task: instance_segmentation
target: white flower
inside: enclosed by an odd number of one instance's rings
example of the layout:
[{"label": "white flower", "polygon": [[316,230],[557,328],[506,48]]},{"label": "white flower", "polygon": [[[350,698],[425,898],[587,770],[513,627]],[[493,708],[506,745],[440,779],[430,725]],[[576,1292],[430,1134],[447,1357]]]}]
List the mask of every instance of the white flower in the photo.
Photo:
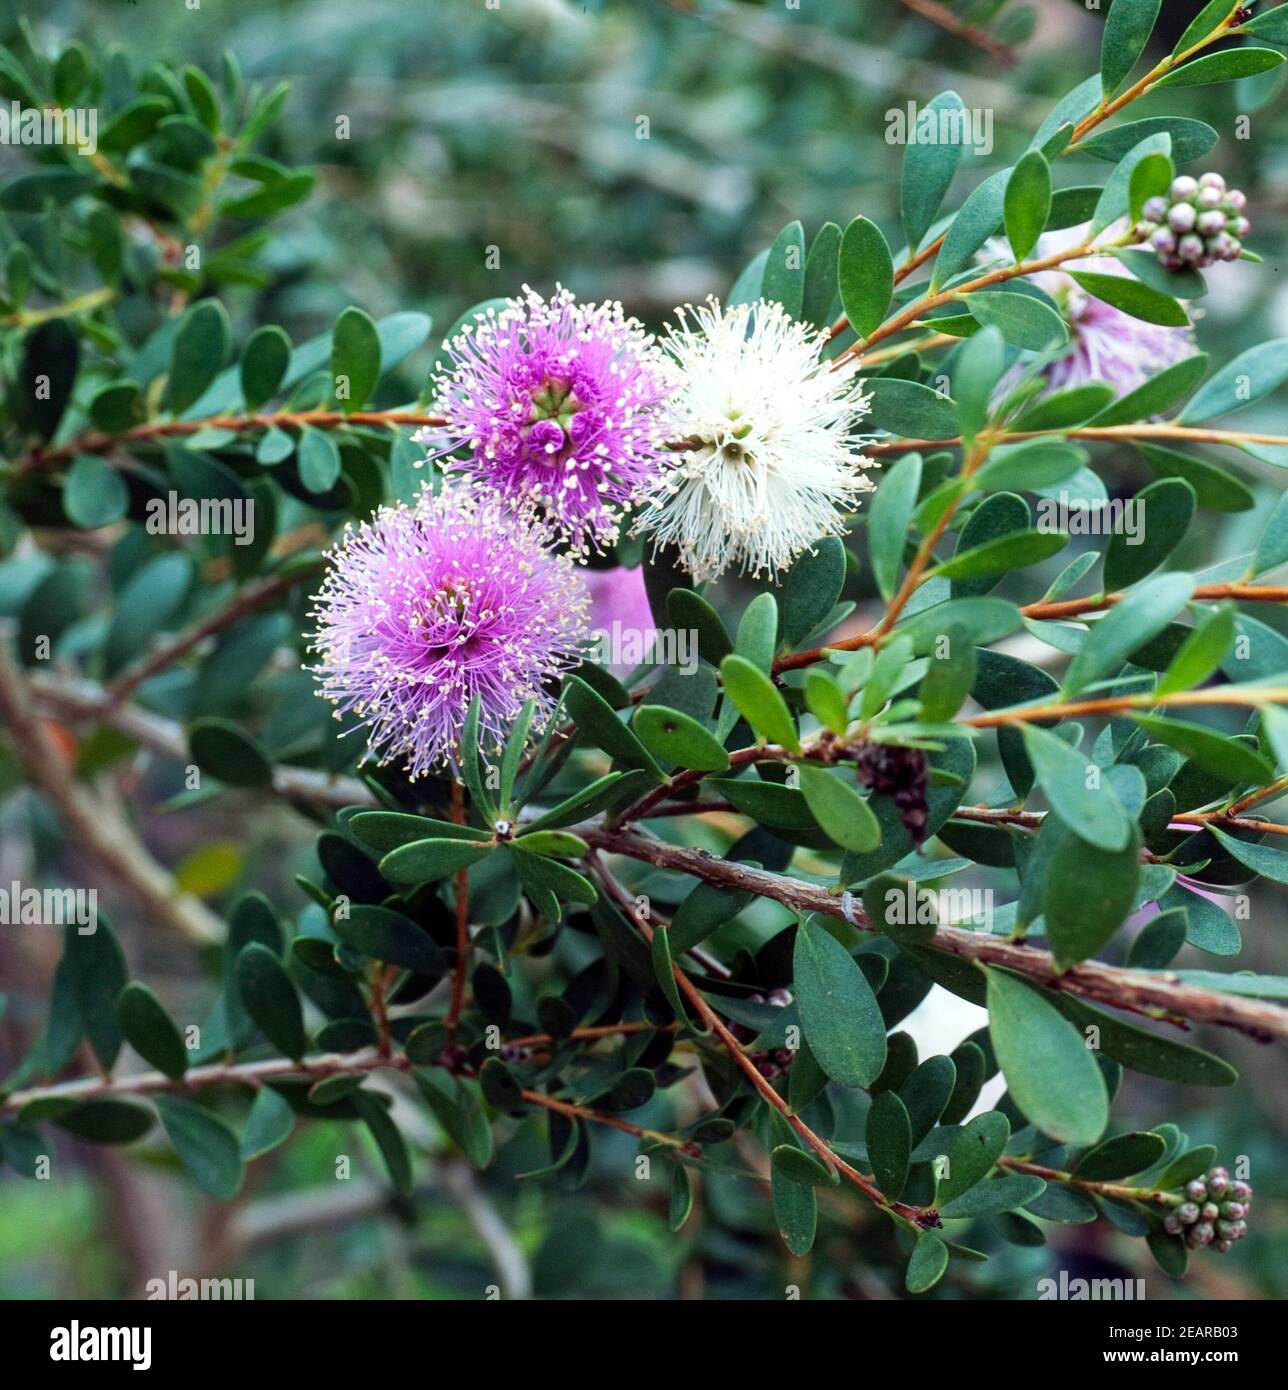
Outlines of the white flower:
[{"label": "white flower", "polygon": [[851,508],[873,485],[861,470],[874,466],[850,435],[869,407],[852,360],[836,368],[821,358],[828,334],[790,318],[779,304],[762,302],[724,309],[713,299],[705,306],[677,310],[679,324],[663,342],[676,360],[680,385],[671,407],[679,412],[679,434],[688,446],[638,521],[637,530],[652,535],[655,548],[674,543],[683,566],[699,581],[716,577],[734,563],[755,575],[767,571],[771,577],[822,536],[841,533],[846,523],[838,508]]}]

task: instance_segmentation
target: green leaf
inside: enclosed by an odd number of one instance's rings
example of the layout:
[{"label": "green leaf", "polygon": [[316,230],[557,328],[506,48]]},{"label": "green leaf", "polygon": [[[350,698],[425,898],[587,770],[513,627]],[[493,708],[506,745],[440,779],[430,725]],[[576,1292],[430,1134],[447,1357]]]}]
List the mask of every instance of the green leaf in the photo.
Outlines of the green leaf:
[{"label": "green leaf", "polygon": [[936,577],[950,579],[967,579],[1006,573],[1038,563],[1056,553],[1068,542],[1065,532],[1030,529],[1002,536],[956,555],[934,568],[930,573]]},{"label": "green leaf", "polygon": [[492,836],[486,831],[473,827],[405,813],[377,811],[364,811],[354,815],[347,825],[348,830],[366,846],[382,854],[410,843],[430,837],[470,840],[477,843],[490,842]]},{"label": "green leaf", "polygon": [[1062,318],[1050,305],[1031,295],[999,290],[963,294],[962,299],[975,319],[983,325],[995,327],[1008,344],[1023,349],[1042,352],[1059,347],[1068,340],[1068,330]]},{"label": "green leaf", "polygon": [[128,489],[120,473],[101,457],[83,454],[76,457],[68,473],[63,494],[63,505],[68,518],[74,525],[87,529],[94,529],[108,525],[125,515],[129,500]]},{"label": "green leaf", "polygon": [[87,1142],[105,1144],[127,1144],[135,1142],[151,1129],[154,1121],[152,1113],[143,1105],[119,1097],[103,1097],[84,1101],[54,1113],[50,1118],[57,1127]]},{"label": "green leaf", "polygon": [[1153,1166],[1162,1159],[1166,1150],[1166,1143],[1162,1136],[1150,1131],[1138,1131],[1113,1137],[1083,1155],[1073,1170],[1074,1176],[1085,1181],[1114,1181],[1140,1173]]},{"label": "green leaf", "polygon": [[201,299],[185,313],[174,336],[169,368],[167,395],[169,409],[176,415],[181,415],[200,398],[221,370],[229,350],[230,330],[227,312],[219,300]]},{"label": "green leaf", "polygon": [[696,631],[699,657],[716,667],[732,649],[732,642],[722,619],[716,610],[703,598],[692,590],[679,588],[669,591],[666,601],[668,614],[676,629]]},{"label": "green leaf", "polygon": [[101,915],[95,931],[82,933],[75,922],[69,922],[64,933],[64,957],[60,972],[65,968],[72,997],[95,1056],[106,1072],[114,1066],[123,1038],[116,1010],[116,1001],[127,982],[126,964],[117,936]]},{"label": "green leaf", "polygon": [[867,338],[883,320],[893,292],[893,264],[890,249],[880,229],[866,217],[857,217],[845,229],[840,248],[838,268],[838,284],[843,309],[852,327],[861,338]]},{"label": "green leaf", "polygon": [[[936,216],[958,168],[963,154],[962,139],[923,141],[909,139],[906,145],[901,177],[900,199],[903,227],[909,250],[917,251]],[[923,114],[932,112],[936,130],[965,132],[969,127],[962,100],[955,91],[937,94],[923,109]]]},{"label": "green leaf", "polygon": [[869,506],[867,531],[870,559],[875,580],[882,597],[889,601],[895,593],[912,515],[921,486],[922,456],[916,452],[906,454],[885,471],[879,487]]},{"label": "green leaf", "polygon": [[331,365],[334,390],[343,411],[348,414],[359,408],[367,401],[379,378],[381,362],[381,344],[374,321],[362,310],[352,306],[341,312],[333,328]]},{"label": "green leaf", "polygon": [[298,464],[301,482],[308,491],[315,494],[328,492],[339,481],[342,465],[341,454],[334,438],[328,432],[307,424],[301,428],[298,449]]},{"label": "green leaf", "polygon": [[[1120,848],[1099,848],[1073,835],[1071,824],[1051,827],[1056,834],[1039,888],[1047,935],[1059,970],[1093,956],[1127,919],[1134,903],[1140,880],[1140,831],[1135,822],[1128,822],[1129,840]],[[1106,797],[1112,795],[1107,786],[1099,795]]]},{"label": "green leaf", "polygon": [[1193,688],[1199,685],[1220,668],[1235,639],[1235,610],[1233,605],[1225,604],[1206,612],[1177,651],[1155,690],[1156,696]]},{"label": "green leaf", "polygon": [[589,848],[586,842],[576,835],[565,831],[551,830],[542,830],[522,834],[512,841],[513,845],[536,854],[565,858],[579,857],[587,853]]},{"label": "green leaf", "polygon": [[816,829],[816,823],[801,792],[780,784],[749,777],[735,779],[711,778],[706,782],[711,791],[728,799],[739,812],[769,826],[796,829]]},{"label": "green leaf", "polygon": [[333,924],[336,934],[349,946],[366,956],[427,975],[443,970],[442,954],[433,939],[414,921],[386,907],[369,904],[352,904],[346,914],[335,913]]},{"label": "green leaf", "polygon": [[168,1076],[177,1079],[187,1070],[187,1052],[177,1026],[153,992],[144,983],[132,982],[118,996],[116,1007],[117,1015],[124,1037],[145,1060]]},{"label": "green leaf", "polygon": [[888,1202],[899,1200],[907,1181],[911,1151],[911,1124],[908,1111],[900,1097],[892,1091],[884,1091],[875,1097],[867,1115],[865,1134],[866,1147],[878,1185]]},{"label": "green leaf", "polygon": [[1176,749],[1223,785],[1232,786],[1247,784],[1258,786],[1266,785],[1275,779],[1272,765],[1251,749],[1214,730],[1204,726],[1156,715],[1136,715],[1136,722],[1158,741]]},{"label": "green leaf", "polygon": [[872,426],[896,435],[933,440],[953,439],[959,433],[955,404],[951,399],[920,383],[889,377],[869,378],[864,385],[871,398],[870,418]]},{"label": "green leaf", "polygon": [[1221,512],[1239,512],[1253,509],[1256,504],[1254,495],[1244,483],[1210,461],[1191,457],[1171,449],[1135,441],[1136,445],[1155,474],[1164,477],[1181,477],[1194,488],[1198,507]]},{"label": "green leaf", "polygon": [[[1288,43],[1288,5],[1280,5],[1254,17],[1241,26],[1242,32],[1249,33],[1276,43]],[[1212,0],[1203,15],[1216,6],[1218,0]],[[1228,10],[1228,6],[1221,7]]]},{"label": "green leaf", "polygon": [[195,720],[188,728],[188,748],[193,762],[202,770],[227,785],[242,787],[265,787],[271,785],[273,776],[272,765],[266,752],[259,743],[237,724],[227,720],[210,717]]},{"label": "green leaf", "polygon": [[606,700],[577,676],[567,676],[565,683],[564,702],[569,715],[580,731],[615,760],[648,773],[660,784],[667,780],[658,765],[639,740],[616,715]]},{"label": "green leaf", "polygon": [[837,269],[842,231],[838,224],[828,221],[819,228],[806,259],[804,289],[800,317],[803,321],[821,329],[829,327],[833,316],[833,306],[837,296]]},{"label": "green leaf", "polygon": [[831,1186],[836,1182],[828,1168],[811,1153],[793,1144],[780,1144],[771,1150],[771,1160],[775,1170],[788,1180],[806,1186]]},{"label": "green leaf", "polygon": [[1093,422],[1097,427],[1130,423],[1160,414],[1192,391],[1205,374],[1207,363],[1207,354],[1196,353],[1175,363],[1149,378],[1139,387],[1124,396],[1094,417]]},{"label": "green leaf", "polygon": [[807,637],[826,620],[840,598],[846,574],[846,550],[841,540],[834,536],[826,536],[801,555],[791,567],[783,587],[781,610],[782,641],[792,648]]},{"label": "green leaf", "polygon": [[[775,1222],[789,1251],[798,1258],[808,1253],[814,1242],[817,1223],[817,1198],[812,1185],[796,1182],[783,1172],[781,1160],[771,1163],[771,1190]],[[770,1127],[774,1150],[786,1146],[802,1151],[802,1143],[786,1119],[776,1109],[769,1112]]]},{"label": "green leaf", "polygon": [[1047,1185],[1042,1178],[1030,1175],[1004,1175],[977,1184],[968,1192],[941,1207],[940,1214],[946,1219],[974,1218],[997,1215],[1025,1205],[1041,1196]]},{"label": "green leaf", "polygon": [[826,672],[815,668],[807,671],[804,688],[805,703],[811,714],[824,726],[840,737],[848,729],[849,719],[846,696],[836,679]]},{"label": "green leaf", "polygon": [[475,1092],[468,1085],[441,1068],[413,1068],[413,1077],[422,1096],[429,1106],[436,1120],[476,1167],[485,1168],[491,1161],[494,1150],[494,1140],[492,1127]]},{"label": "green leaf", "polygon": [[1033,1124],[1061,1143],[1095,1144],[1108,1123],[1108,1097],[1103,1075],[1079,1033],[1041,993],[1028,984],[1001,971],[986,967],[990,1038],[1012,1100]]},{"label": "green leaf", "polygon": [[657,757],[686,768],[704,771],[722,771],[729,767],[729,754],[704,726],[686,714],[660,705],[640,705],[632,721],[633,731],[648,751]]},{"label": "green leaf", "polygon": [[1248,577],[1253,578],[1288,563],[1288,492],[1280,496],[1258,539]]},{"label": "green leaf", "polygon": [[1190,320],[1184,309],[1175,299],[1136,280],[1125,277],[1084,271],[1069,271],[1070,276],[1092,296],[1133,317],[1155,324],[1174,327],[1188,327]]},{"label": "green leaf", "polygon": [[909,1115],[911,1141],[914,1148],[925,1138],[939,1121],[952,1095],[956,1082],[957,1068],[952,1058],[940,1055],[929,1058],[915,1069],[902,1084],[898,1094]]},{"label": "green leaf", "polygon": [[756,733],[764,739],[780,744],[793,753],[800,753],[801,747],[796,724],[782,696],[767,675],[750,661],[734,652],[721,662],[721,675],[728,696]]},{"label": "green leaf", "polygon": [[242,1183],[244,1168],[236,1136],[225,1122],[209,1110],[190,1101],[172,1096],[157,1096],[154,1101],[166,1132],[177,1154],[201,1190],[218,1200],[227,1201],[236,1195]]},{"label": "green leaf", "polygon": [[1176,165],[1180,166],[1202,157],[1214,148],[1219,138],[1216,130],[1205,122],[1187,117],[1149,117],[1101,131],[1077,143],[1077,151],[1116,164],[1144,140],[1155,134],[1167,134],[1171,143],[1171,155]]},{"label": "green leaf", "polygon": [[286,375],[292,352],[291,339],[281,327],[274,325],[265,325],[256,330],[247,341],[240,361],[240,382],[247,411],[254,412],[277,393]]},{"label": "green leaf", "polygon": [[850,953],[813,916],[805,918],[797,930],[793,961],[793,976],[803,1034],[820,1066],[835,1081],[850,1087],[865,1088],[880,1075],[886,1060],[886,1027],[870,985]]},{"label": "green leaf", "polygon": [[[1087,452],[1078,446],[1059,440],[1036,439],[993,449],[987,461],[975,476],[976,485],[983,490],[1035,490],[1052,487],[1069,477],[1086,464]],[[1017,423],[1015,429],[1030,428]]]},{"label": "green leaf", "polygon": [[1196,502],[1193,488],[1182,479],[1162,479],[1142,489],[1134,499],[1143,514],[1135,534],[1120,529],[1111,536],[1103,564],[1104,587],[1109,592],[1130,587],[1164,563],[1184,538],[1193,519]]},{"label": "green leaf", "polygon": [[946,1146],[947,1170],[936,1191],[936,1201],[941,1204],[949,1203],[987,1177],[1003,1153],[1010,1138],[1010,1123],[1002,1112],[994,1110],[981,1114],[950,1135]]},{"label": "green leaf", "polygon": [[780,303],[792,318],[799,319],[802,311],[806,265],[804,228],[798,219],[790,223],[779,233],[769,252],[764,268],[761,294],[766,301]]},{"label": "green leaf", "polygon": [[384,1106],[374,1095],[358,1090],[350,1095],[350,1100],[375,1140],[386,1166],[394,1191],[403,1197],[409,1197],[413,1189],[413,1175],[410,1151],[406,1141]]},{"label": "green leaf", "polygon": [[957,399],[957,414],[963,439],[972,439],[987,421],[998,381],[1005,364],[1002,332],[995,326],[987,325],[957,352],[952,374],[952,383]]},{"label": "green leaf", "polygon": [[1025,748],[1039,783],[1051,806],[1068,828],[1088,844],[1116,851],[1124,849],[1129,842],[1132,822],[1108,782],[1101,783],[1098,768],[1088,762],[1076,748],[1055,733],[1026,722],[1021,730]]},{"label": "green leaf", "polygon": [[1162,0],[1113,0],[1106,22],[1102,45],[1101,66],[1102,91],[1106,99],[1111,97],[1136,64],[1152,32]]},{"label": "green leaf", "polygon": [[692,1211],[694,1200],[694,1190],[688,1170],[682,1165],[676,1164],[673,1169],[668,1215],[668,1229],[677,1234],[683,1227]]},{"label": "green leaf", "polygon": [[918,1235],[905,1277],[905,1285],[909,1293],[917,1294],[926,1292],[938,1282],[947,1268],[949,1257],[948,1247],[941,1239],[929,1232],[923,1231]]},{"label": "green leaf", "polygon": [[1281,884],[1288,884],[1288,853],[1266,845],[1246,843],[1210,824],[1206,827],[1235,859],[1262,877]]},{"label": "green leaf", "polygon": [[967,198],[946,232],[934,266],[930,287],[933,293],[959,271],[997,230],[1003,217],[1005,191],[1011,172],[1009,168],[996,172],[977,186]]},{"label": "green leaf", "polygon": [[751,892],[737,892],[721,889],[710,883],[700,881],[683,900],[672,918],[669,931],[670,944],[673,954],[682,954],[700,943],[743,910],[756,896]]},{"label": "green leaf", "polygon": [[800,789],[815,820],[835,843],[848,850],[864,854],[875,849],[880,840],[880,827],[871,809],[849,780],[816,766],[803,764],[799,766]]},{"label": "green leaf", "polygon": [[[1113,1015],[1092,1007],[1064,992],[1053,992],[1049,998],[1085,1036],[1096,1036],[1102,1053],[1128,1068],[1143,1074],[1193,1085],[1220,1086],[1233,1084],[1238,1078],[1238,1072],[1221,1058],[1203,1050],[1148,1031]],[[1212,988],[1214,980],[1233,980],[1239,977],[1214,975],[1210,972],[1182,972],[1175,973],[1201,988]],[[1095,1029],[1095,1035],[1086,1033],[1091,1028]]]},{"label": "green leaf", "polygon": [[[45,440],[51,439],[55,433],[73,393],[80,360],[80,341],[64,319],[56,318],[37,326],[29,332],[23,345],[19,380],[15,389],[6,388],[11,411],[16,421]],[[12,190],[13,182],[6,186]]]},{"label": "green leaf", "polygon": [[650,780],[641,771],[608,773],[572,795],[532,822],[527,823],[530,832],[562,827],[590,818],[604,808],[633,793],[637,789],[642,792]]},{"label": "green leaf", "polygon": [[1132,653],[1155,637],[1167,627],[1190,599],[1195,586],[1193,577],[1186,574],[1164,574],[1148,580],[1132,591],[1091,627],[1089,634],[1080,651],[1072,658],[1061,692],[1066,697],[1118,668]]},{"label": "green leaf", "polygon": [[962,706],[975,681],[977,669],[976,651],[965,628],[953,625],[946,630],[943,643],[937,645],[928,658],[929,664],[918,690],[918,696],[922,704],[921,719],[930,723],[950,721]]},{"label": "green leaf", "polygon": [[567,866],[543,856],[531,854],[515,843],[510,847],[515,866],[526,890],[553,895],[557,901],[568,900],[592,906],[597,900],[597,892],[593,884],[581,874]]},{"label": "green leaf", "polygon": [[252,942],[238,954],[235,967],[237,986],[247,1012],[272,1045],[287,1056],[299,1060],[307,1049],[301,1004],[294,985],[277,955],[262,943]]},{"label": "green leaf", "polygon": [[1260,344],[1243,352],[1212,376],[1195,395],[1178,419],[1183,424],[1193,424],[1236,411],[1268,394],[1288,378],[1288,338],[1280,338]]},{"label": "green leaf", "polygon": [[1231,0],[1209,0],[1186,28],[1172,50],[1172,58],[1178,58],[1217,30],[1229,16],[1232,8]]},{"label": "green leaf", "polygon": [[441,880],[456,871],[478,862],[489,855],[495,846],[491,843],[483,843],[453,838],[423,838],[393,850],[380,861],[379,871],[390,883],[414,885]]},{"label": "green leaf", "polygon": [[1052,192],[1051,173],[1046,159],[1038,149],[1026,153],[1014,167],[1007,184],[1004,200],[1004,223],[1015,261],[1022,262],[1033,249],[1046,225],[1050,213]]},{"label": "green leaf", "polygon": [[264,1085],[259,1087],[249,1112],[240,1145],[240,1153],[243,1160],[249,1162],[281,1145],[292,1133],[295,1123],[295,1115],[288,1101],[270,1086]]},{"label": "green leaf", "polygon": [[1214,84],[1249,77],[1277,67],[1284,61],[1284,55],[1272,49],[1250,46],[1227,49],[1201,56],[1165,75],[1154,83],[1154,90],[1170,87]]}]

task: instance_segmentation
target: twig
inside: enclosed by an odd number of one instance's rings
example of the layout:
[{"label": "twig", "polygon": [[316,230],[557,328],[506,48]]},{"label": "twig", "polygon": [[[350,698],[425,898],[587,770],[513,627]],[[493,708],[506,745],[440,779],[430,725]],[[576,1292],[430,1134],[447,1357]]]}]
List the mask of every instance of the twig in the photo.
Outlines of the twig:
[{"label": "twig", "polygon": [[1006,67],[1011,67],[1017,62],[1017,56],[1014,50],[978,26],[964,21],[936,0],[901,0],[907,8],[958,38],[978,48]]},{"label": "twig", "polygon": [[[1195,1021],[1231,1027],[1259,1040],[1288,1039],[1288,1010],[1266,1002],[1190,986],[1170,972],[1131,970],[1085,961],[1059,972],[1051,955],[1026,944],[952,927],[939,927],[925,945],[960,958],[1010,968],[1041,984],[1096,1000],[1112,1007],[1137,1010],[1146,1005]],[[817,912],[850,922],[861,930],[875,930],[858,907],[848,919],[840,899],[827,889],[641,835],[627,830],[610,831],[583,825],[576,832],[594,848],[686,874],[734,891],[750,891],[801,912]]]},{"label": "twig", "polygon": [[0,634],[0,712],[29,782],[47,798],[62,820],[69,841],[128,891],[147,915],[189,941],[203,945],[224,939],[224,925],[198,898],[181,890],[167,871],[155,861],[131,826],[88,790],[76,782],[62,752],[34,708],[29,685],[12,659],[7,640]]}]

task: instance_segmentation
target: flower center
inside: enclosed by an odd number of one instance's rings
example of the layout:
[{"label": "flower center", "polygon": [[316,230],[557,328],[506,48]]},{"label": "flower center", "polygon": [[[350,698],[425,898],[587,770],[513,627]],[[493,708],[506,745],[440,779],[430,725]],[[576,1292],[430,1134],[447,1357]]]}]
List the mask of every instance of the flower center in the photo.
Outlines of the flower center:
[{"label": "flower center", "polygon": [[572,385],[557,380],[547,379],[542,386],[531,394],[532,403],[527,422],[529,428],[543,421],[554,422],[565,434],[574,415],[586,406],[579,400]]},{"label": "flower center", "polygon": [[443,638],[442,628],[446,626],[460,628],[465,624],[469,616],[472,594],[468,584],[457,580],[447,580],[425,601],[421,612],[412,616],[413,626],[429,630],[426,634],[426,640],[432,645],[441,645]]}]

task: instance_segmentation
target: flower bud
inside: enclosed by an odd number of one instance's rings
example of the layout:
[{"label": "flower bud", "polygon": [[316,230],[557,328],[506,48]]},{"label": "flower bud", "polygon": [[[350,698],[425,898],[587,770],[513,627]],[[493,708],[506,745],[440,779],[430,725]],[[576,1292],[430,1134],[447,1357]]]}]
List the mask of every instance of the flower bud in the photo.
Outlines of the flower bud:
[{"label": "flower bud", "polygon": [[1213,1240],[1216,1233],[1211,1223],[1201,1222],[1193,1226],[1189,1234],[1189,1238],[1196,1245],[1207,1245]]},{"label": "flower bud", "polygon": [[1202,238],[1193,233],[1188,233],[1179,239],[1176,250],[1177,254],[1182,261],[1194,265],[1199,264],[1205,256],[1206,248]]},{"label": "flower bud", "polygon": [[1210,1201],[1202,1206],[1200,1213],[1202,1220],[1209,1222],[1216,1222],[1221,1213],[1217,1204]]},{"label": "flower bud", "polygon": [[1253,1195],[1253,1189],[1250,1184],[1240,1180],[1235,1180],[1230,1186],[1231,1196],[1235,1199],[1246,1203]]},{"label": "flower bud", "polygon": [[1216,1166],[1208,1171],[1205,1179],[1210,1194],[1218,1198],[1224,1195],[1230,1182],[1227,1168]]},{"label": "flower bud", "polygon": [[1168,210],[1167,217],[1167,223],[1174,231],[1182,233],[1187,232],[1194,228],[1198,214],[1191,203],[1177,203]]},{"label": "flower bud", "polygon": [[1246,207],[1247,201],[1246,196],[1241,190],[1231,190],[1227,193],[1225,203],[1236,213],[1242,213]]},{"label": "flower bud", "polygon": [[1177,250],[1177,239],[1174,233],[1167,227],[1161,227],[1150,238],[1151,243],[1159,253],[1170,254]]},{"label": "flower bud", "polygon": [[1224,195],[1222,191],[1210,186],[1200,190],[1196,196],[1195,202],[1199,208],[1219,208],[1224,200]]},{"label": "flower bud", "polygon": [[1200,1210],[1196,1202],[1184,1202],[1176,1209],[1176,1213],[1181,1223],[1188,1226],[1194,1224],[1199,1220]]},{"label": "flower bud", "polygon": [[1227,1253],[1232,1247],[1232,1243],[1230,1240],[1217,1238],[1212,1242],[1210,1248],[1217,1253]]},{"label": "flower bud", "polygon": [[1142,209],[1142,216],[1146,219],[1161,223],[1168,211],[1168,200],[1160,195],[1154,195],[1146,200]]},{"label": "flower bud", "polygon": [[1228,1220],[1237,1220],[1242,1218],[1246,1212],[1245,1204],[1229,1200],[1221,1205],[1220,1214]]},{"label": "flower bud", "polygon": [[1187,1183],[1185,1189],[1186,1196],[1193,1202],[1198,1203],[1203,1202],[1207,1196],[1207,1187],[1201,1178],[1194,1178]]},{"label": "flower bud", "polygon": [[1224,192],[1227,187],[1223,176],[1216,172],[1206,172],[1198,178],[1198,185],[1200,189],[1214,189]]},{"label": "flower bud", "polygon": [[1170,198],[1174,201],[1186,200],[1194,197],[1198,190],[1198,182],[1192,176],[1184,175],[1176,178],[1172,183],[1169,190]]},{"label": "flower bud", "polygon": [[1245,216],[1238,216],[1227,223],[1227,229],[1235,236],[1244,240],[1251,232],[1251,223]]},{"label": "flower bud", "polygon": [[1167,1233],[1173,1235],[1178,1235],[1182,1233],[1185,1228],[1177,1213],[1174,1211],[1167,1215],[1163,1223],[1164,1228]]},{"label": "flower bud", "polygon": [[[1212,237],[1226,230],[1227,226],[1226,214],[1217,209],[1209,209],[1197,215],[1195,225],[1197,232],[1206,237]],[[1233,230],[1233,222],[1230,229]]]}]

